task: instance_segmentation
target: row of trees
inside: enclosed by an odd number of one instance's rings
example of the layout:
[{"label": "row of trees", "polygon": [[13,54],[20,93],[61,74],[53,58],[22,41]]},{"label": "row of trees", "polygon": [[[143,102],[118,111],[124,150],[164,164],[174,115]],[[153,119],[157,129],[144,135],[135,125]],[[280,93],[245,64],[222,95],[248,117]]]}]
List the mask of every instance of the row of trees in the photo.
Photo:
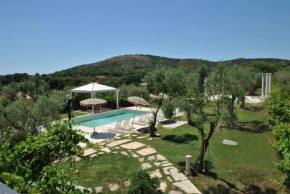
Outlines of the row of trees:
[{"label": "row of trees", "polygon": [[[148,83],[148,89],[150,93],[157,94],[161,94],[161,96],[158,100],[158,105],[156,109],[153,113],[154,117],[149,126],[150,136],[155,136],[156,128],[156,123],[158,112],[163,108],[168,117],[171,111],[166,111],[166,109],[174,110],[171,106],[175,106],[186,113],[188,124],[199,131],[202,141],[200,148],[199,154],[192,169],[196,172],[201,172],[202,170],[204,157],[208,147],[211,137],[221,120],[225,121],[230,125],[234,125],[237,119],[235,112],[234,103],[237,100],[241,102],[241,107],[245,106],[245,94],[253,85],[251,77],[255,76],[254,71],[250,68],[245,68],[237,66],[228,67],[221,63],[209,73],[208,72],[205,66],[201,66],[196,72],[187,74],[180,69],[165,69],[164,67],[160,67],[148,74],[145,78]],[[205,110],[206,106],[212,106],[215,113],[214,116],[208,115]],[[168,94],[171,99],[166,100],[163,94]],[[213,103],[207,99],[212,96]]]}]

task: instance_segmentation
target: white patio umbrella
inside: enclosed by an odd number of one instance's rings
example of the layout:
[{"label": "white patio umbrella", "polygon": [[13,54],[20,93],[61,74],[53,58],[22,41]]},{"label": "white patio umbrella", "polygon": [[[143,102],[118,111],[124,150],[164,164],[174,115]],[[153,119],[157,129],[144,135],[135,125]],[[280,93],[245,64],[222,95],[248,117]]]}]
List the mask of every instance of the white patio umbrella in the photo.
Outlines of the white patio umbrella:
[{"label": "white patio umbrella", "polygon": [[148,96],[152,99],[154,99],[158,100],[162,98],[162,95],[164,100],[169,99],[169,96],[165,94],[161,93],[157,94],[159,95],[151,94]]},{"label": "white patio umbrella", "polygon": [[[102,99],[94,98],[90,98],[92,99],[87,99],[80,102],[80,105],[83,106],[88,107],[92,107],[93,111],[94,110],[94,107],[97,106],[101,107],[107,104],[107,101]],[[94,120],[94,135],[95,133],[95,118]],[[101,111],[102,113],[102,108]],[[91,112],[93,113],[95,112]]]}]

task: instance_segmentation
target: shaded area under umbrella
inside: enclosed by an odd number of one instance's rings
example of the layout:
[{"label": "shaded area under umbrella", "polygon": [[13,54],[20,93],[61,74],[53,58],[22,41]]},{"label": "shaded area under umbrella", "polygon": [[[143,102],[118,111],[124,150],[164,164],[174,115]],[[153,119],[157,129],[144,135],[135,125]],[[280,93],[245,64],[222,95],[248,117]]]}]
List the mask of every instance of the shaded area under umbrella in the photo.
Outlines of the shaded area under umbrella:
[{"label": "shaded area under umbrella", "polygon": [[132,97],[128,97],[127,101],[135,105],[136,107],[136,108],[133,119],[132,127],[133,129],[134,120],[137,108],[137,106],[149,106],[149,103],[144,99],[140,97],[134,96],[130,96]]},{"label": "shaded area under umbrella", "polygon": [[[82,106],[89,107],[94,107],[98,106],[101,107],[107,104],[107,101],[102,99],[92,98],[91,99],[87,99],[80,102],[81,107]],[[94,134],[96,133],[95,130],[95,118],[94,121]],[[92,113],[94,113],[94,108],[92,108]],[[102,108],[101,111],[102,113]]]}]

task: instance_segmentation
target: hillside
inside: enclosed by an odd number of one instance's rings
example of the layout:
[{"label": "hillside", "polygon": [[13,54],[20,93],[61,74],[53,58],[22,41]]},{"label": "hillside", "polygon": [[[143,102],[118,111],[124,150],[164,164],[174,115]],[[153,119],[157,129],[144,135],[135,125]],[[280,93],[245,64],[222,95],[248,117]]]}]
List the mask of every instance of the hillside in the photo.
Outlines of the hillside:
[{"label": "hillside", "polygon": [[[56,88],[60,89],[64,87],[69,85],[73,86],[88,82],[97,81],[100,83],[102,83],[114,86],[119,86],[123,84],[139,83],[146,73],[151,70],[158,65],[162,65],[168,67],[174,68],[179,67],[187,71],[195,71],[200,64],[205,64],[209,69],[217,65],[220,61],[213,61],[198,59],[179,59],[162,57],[158,56],[148,55],[125,55],[123,56],[118,56],[114,57],[98,62],[78,66],[61,71],[45,76],[46,81],[50,84],[51,88]],[[251,59],[239,58],[222,62],[228,65],[237,65],[246,66],[250,65],[254,61],[264,61],[274,65],[282,68],[290,65],[290,60],[277,59],[269,58],[261,58]],[[96,75],[104,75],[105,79],[99,79]]]},{"label": "hillside", "polygon": [[[164,65],[170,67],[179,67],[192,70],[196,69],[198,65],[202,63],[210,67],[214,66],[221,61],[212,61],[200,59],[179,59],[162,57],[158,56],[148,55],[125,55],[123,56],[118,56],[107,59],[102,61],[78,66],[61,71],[59,72],[77,71],[81,70],[85,70],[91,69],[89,70],[112,68],[123,68],[121,69],[130,68],[150,68],[154,67],[159,64]],[[249,59],[243,58],[233,59],[234,60],[222,61],[225,63],[229,65],[233,65],[234,64],[244,66],[250,65],[251,62],[256,61],[264,61],[275,64],[279,66],[284,66],[290,64],[290,60],[277,59],[271,58],[257,58]]]},{"label": "hillside", "polygon": [[[200,64],[205,64],[210,69],[218,64],[221,61],[212,61],[200,59],[181,59],[171,58],[149,55],[126,55],[122,56],[118,56],[94,63],[86,64],[74,67],[47,75],[41,75],[49,84],[52,89],[64,89],[65,86],[76,86],[85,83],[95,81],[105,84],[117,87],[123,84],[138,84],[145,75],[154,68],[159,65],[162,65],[170,68],[174,68],[178,67],[183,69],[188,72],[196,70]],[[259,58],[253,59],[239,58],[222,62],[228,65],[234,65],[247,66],[256,61],[264,61],[275,66],[279,69],[289,66],[290,68],[290,60],[267,58]],[[15,74],[13,75],[7,75],[0,78],[0,84],[5,85],[15,81],[18,82],[24,79],[27,79],[28,75],[26,74]]]}]

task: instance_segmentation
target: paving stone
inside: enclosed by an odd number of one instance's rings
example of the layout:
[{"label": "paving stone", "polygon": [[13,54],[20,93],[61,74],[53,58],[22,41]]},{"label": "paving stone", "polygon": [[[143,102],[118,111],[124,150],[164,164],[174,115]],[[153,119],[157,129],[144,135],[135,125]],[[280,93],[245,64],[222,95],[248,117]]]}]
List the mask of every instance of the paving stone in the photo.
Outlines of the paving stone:
[{"label": "paving stone", "polygon": [[124,151],[121,151],[122,156],[123,155],[126,155],[127,157],[128,153]]},{"label": "paving stone", "polygon": [[98,155],[103,155],[105,153],[103,152],[99,152]]},{"label": "paving stone", "polygon": [[94,154],[90,155],[90,158],[96,157],[97,155],[98,154]]},{"label": "paving stone", "polygon": [[150,163],[143,163],[142,166],[143,171],[144,170],[152,167]]},{"label": "paving stone", "polygon": [[230,145],[235,146],[237,145],[237,142],[231,140],[225,139],[224,138],[222,143],[226,145]]},{"label": "paving stone", "polygon": [[81,158],[77,156],[73,159],[76,161],[80,161],[81,159]]},{"label": "paving stone", "polygon": [[171,190],[170,192],[169,190],[169,194],[183,194],[180,192],[175,190]]},{"label": "paving stone", "polygon": [[167,180],[171,182],[174,181],[170,178],[172,177],[167,176]]},{"label": "paving stone", "polygon": [[146,145],[138,142],[133,142],[119,146],[126,149],[133,149],[133,150],[137,149],[141,147],[144,147]]},{"label": "paving stone", "polygon": [[96,152],[96,150],[92,148],[84,150],[84,152],[83,156],[87,156],[92,154]]},{"label": "paving stone", "polygon": [[131,183],[131,181],[125,181],[124,184],[126,187],[129,187]]},{"label": "paving stone", "polygon": [[200,194],[200,191],[188,180],[183,180],[185,181],[177,182],[176,182],[172,184],[176,186],[187,193],[196,193]]},{"label": "paving stone", "polygon": [[95,192],[98,193],[102,193],[103,191],[103,186],[97,186],[99,187],[95,187]]},{"label": "paving stone", "polygon": [[164,167],[168,166],[172,166],[174,164],[170,163],[165,163],[163,164],[160,165]]},{"label": "paving stone", "polygon": [[169,163],[169,161],[167,160],[159,162],[162,164]]},{"label": "paving stone", "polygon": [[125,139],[121,140],[113,141],[107,144],[108,147],[113,147],[117,146],[121,144],[127,143],[128,142],[132,140],[130,139]]},{"label": "paving stone", "polygon": [[139,160],[138,158],[139,162],[143,162],[144,160],[144,158],[139,158]]},{"label": "paving stone", "polygon": [[156,150],[152,148],[146,148],[142,149],[136,152],[139,154],[143,156],[152,155],[150,154],[155,154],[156,152]]},{"label": "paving stone", "polygon": [[112,151],[110,149],[106,147],[107,148],[102,148],[101,151],[109,153]]},{"label": "paving stone", "polygon": [[151,172],[150,175],[151,178],[156,177],[158,178],[162,178],[162,174],[161,174],[159,169],[156,170]]},{"label": "paving stone", "polygon": [[137,137],[137,139],[143,139],[147,137],[145,136],[139,136],[141,137]]},{"label": "paving stone", "polygon": [[132,137],[136,137],[138,135],[132,135]]},{"label": "paving stone", "polygon": [[177,172],[173,171],[173,172],[170,171],[172,176],[175,181],[180,181],[187,180],[187,177],[182,173]]},{"label": "paving stone", "polygon": [[154,165],[158,167],[160,166],[160,162],[155,162]]},{"label": "paving stone", "polygon": [[148,138],[148,140],[152,140],[152,138]]},{"label": "paving stone", "polygon": [[158,189],[162,191],[164,193],[166,191],[167,187],[167,185],[165,181],[162,181],[160,184],[159,188]]},{"label": "paving stone", "polygon": [[121,137],[117,136],[115,137],[113,138],[115,139],[121,139]]},{"label": "paving stone", "polygon": [[111,153],[116,154],[119,152],[115,151]]},{"label": "paving stone", "polygon": [[169,175],[173,173],[174,172],[178,172],[178,171],[175,167],[171,166],[167,167],[164,167],[163,170],[166,175]]},{"label": "paving stone", "polygon": [[157,155],[156,156],[157,160],[161,161],[166,160],[167,160],[165,157],[159,154]]},{"label": "paving stone", "polygon": [[136,158],[139,156],[136,154],[132,154],[133,157]]},{"label": "paving stone", "polygon": [[114,147],[114,149],[120,149],[120,147]]},{"label": "paving stone", "polygon": [[155,156],[153,155],[154,156],[150,156],[149,155],[148,160],[152,161],[150,160],[155,160]]},{"label": "paving stone", "polygon": [[115,191],[119,189],[119,185],[117,184],[109,184],[109,187],[110,191]]},{"label": "paving stone", "polygon": [[126,134],[124,135],[122,136],[124,137],[131,137],[131,134]]}]

